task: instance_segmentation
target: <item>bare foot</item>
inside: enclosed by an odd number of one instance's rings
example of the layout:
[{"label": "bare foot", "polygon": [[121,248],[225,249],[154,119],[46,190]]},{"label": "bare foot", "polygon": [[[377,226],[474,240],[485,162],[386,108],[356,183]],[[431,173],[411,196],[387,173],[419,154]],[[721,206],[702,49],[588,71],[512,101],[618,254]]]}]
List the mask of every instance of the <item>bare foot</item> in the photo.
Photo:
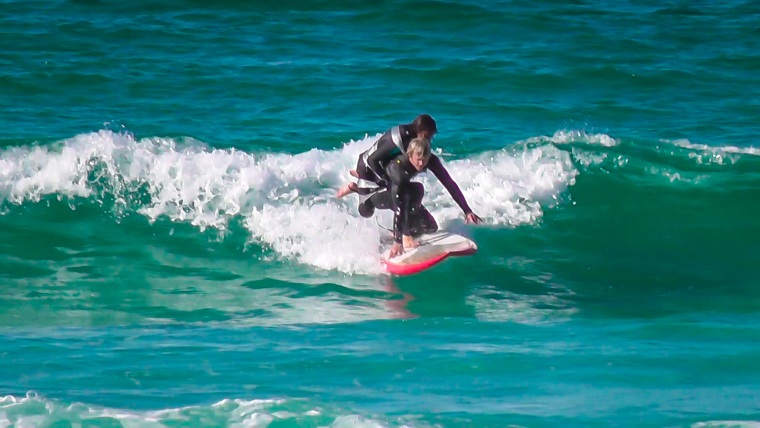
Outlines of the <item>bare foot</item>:
[{"label": "bare foot", "polygon": [[341,198],[351,193],[356,192],[357,192],[358,188],[356,184],[352,182],[347,185],[341,188],[336,194],[336,198]]},{"label": "bare foot", "polygon": [[403,248],[406,249],[411,249],[419,247],[420,244],[410,236],[404,235],[402,238]]},{"label": "bare foot", "polygon": [[356,177],[354,178],[359,178],[359,176],[357,172],[355,171],[357,170],[350,170],[349,172],[351,176]]}]

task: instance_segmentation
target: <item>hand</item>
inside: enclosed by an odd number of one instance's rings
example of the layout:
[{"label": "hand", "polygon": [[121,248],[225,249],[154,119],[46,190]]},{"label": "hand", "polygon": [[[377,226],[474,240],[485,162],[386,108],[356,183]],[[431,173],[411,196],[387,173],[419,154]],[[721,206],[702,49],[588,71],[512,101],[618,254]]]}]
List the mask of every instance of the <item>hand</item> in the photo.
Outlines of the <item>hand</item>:
[{"label": "hand", "polygon": [[479,224],[483,223],[483,221],[480,217],[475,214],[471,212],[466,215],[466,219],[465,223],[468,224]]},{"label": "hand", "polygon": [[419,242],[418,244],[412,237],[407,235],[403,235],[402,240],[403,244],[403,248],[406,250],[415,248],[419,246]]},{"label": "hand", "polygon": [[389,259],[397,256],[404,253],[404,248],[401,243],[394,243],[390,250],[389,257]]}]

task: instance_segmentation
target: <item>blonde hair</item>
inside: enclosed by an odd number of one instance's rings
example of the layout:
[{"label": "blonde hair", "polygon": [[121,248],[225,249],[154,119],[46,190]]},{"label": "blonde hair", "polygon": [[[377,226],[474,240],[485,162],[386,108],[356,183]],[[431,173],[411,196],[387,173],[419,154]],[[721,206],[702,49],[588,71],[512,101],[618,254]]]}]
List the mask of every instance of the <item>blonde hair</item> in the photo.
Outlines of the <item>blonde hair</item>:
[{"label": "blonde hair", "polygon": [[428,160],[431,155],[431,147],[429,139],[417,138],[413,138],[410,142],[407,149],[407,156],[411,157],[413,154],[423,158],[423,159]]}]

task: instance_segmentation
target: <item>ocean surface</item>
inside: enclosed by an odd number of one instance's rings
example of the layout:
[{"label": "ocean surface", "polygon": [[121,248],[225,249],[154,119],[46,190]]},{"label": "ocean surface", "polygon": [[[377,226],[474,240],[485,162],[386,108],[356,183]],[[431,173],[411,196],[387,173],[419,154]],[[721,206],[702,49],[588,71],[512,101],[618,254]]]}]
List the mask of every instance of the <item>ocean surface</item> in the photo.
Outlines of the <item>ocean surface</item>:
[{"label": "ocean surface", "polygon": [[[760,61],[760,4],[755,0],[485,1],[453,0],[329,0],[233,1],[0,0],[0,427],[760,427]],[[379,258],[392,217],[385,211],[368,221],[357,214],[358,197],[334,198],[360,153],[391,126],[409,122],[420,113],[433,115],[440,130],[432,146],[484,224],[472,227],[435,176],[420,176],[427,191],[424,202],[444,229],[459,231],[479,243],[475,256],[452,258],[421,274],[401,277],[384,275]]]}]

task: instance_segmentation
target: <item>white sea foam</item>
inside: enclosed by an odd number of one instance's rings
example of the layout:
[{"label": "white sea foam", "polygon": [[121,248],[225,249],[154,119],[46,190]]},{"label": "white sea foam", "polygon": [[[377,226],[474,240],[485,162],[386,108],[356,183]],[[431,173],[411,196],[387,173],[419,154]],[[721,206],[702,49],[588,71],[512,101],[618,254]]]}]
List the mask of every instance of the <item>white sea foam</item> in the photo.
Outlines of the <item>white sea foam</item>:
[{"label": "white sea foam", "polygon": [[603,133],[588,133],[584,131],[576,130],[561,130],[556,132],[550,139],[552,143],[557,144],[576,143],[580,142],[595,145],[600,145],[606,147],[612,147],[618,145],[619,141]]},{"label": "white sea foam", "polygon": [[760,149],[753,147],[747,147],[725,146],[715,147],[702,144],[698,144],[692,143],[688,140],[683,139],[672,141],[673,145],[687,149],[691,152],[687,155],[698,163],[707,165],[712,164],[723,165],[736,163],[740,159],[741,155],[745,155],[760,156]]},{"label": "white sea foam", "polygon": [[579,143],[593,146],[598,145],[606,147],[612,147],[619,144],[619,140],[615,139],[608,135],[603,133],[591,133],[581,130],[560,130],[555,132],[552,136],[539,136],[530,138],[526,141],[529,143],[551,143],[557,145],[569,144],[574,143]]},{"label": "white sea foam", "polygon": [[725,420],[719,421],[699,422],[692,425],[692,427],[697,428],[760,428],[760,422],[756,421]]},{"label": "white sea foam", "polygon": [[[104,131],[80,135],[52,146],[14,148],[0,152],[0,203],[5,206],[38,201],[46,197],[73,200],[88,198],[100,203],[112,199],[116,210],[132,210],[153,221],[162,218],[192,224],[201,230],[212,228],[225,231],[232,221],[239,221],[250,233],[250,241],[271,249],[276,255],[320,268],[351,273],[378,273],[382,229],[378,228],[375,219],[362,219],[357,212],[358,199],[354,194],[339,200],[334,198],[335,190],[351,178],[347,171],[355,167],[357,156],[380,136],[367,136],[335,150],[312,150],[298,154],[276,153],[249,153],[238,150],[212,150],[199,141],[157,138],[135,139],[132,135]],[[569,155],[548,142],[540,146],[480,153],[468,158],[444,161],[447,169],[458,183],[473,210],[493,226],[530,224],[538,221],[546,207],[555,204],[574,182],[577,172]],[[433,174],[424,174],[419,178],[426,186],[426,205],[443,228],[464,215]],[[384,226],[391,226],[390,213],[380,212],[376,217]],[[558,141],[571,138],[554,135]]]},{"label": "white sea foam", "polygon": [[94,422],[102,423],[107,421],[131,428],[156,428],[180,425],[195,426],[224,426],[245,428],[266,427],[276,421],[289,421],[299,425],[303,424],[312,425],[326,421],[332,421],[329,426],[338,427],[348,426],[379,427],[389,426],[386,422],[367,417],[351,414],[339,409],[326,410],[301,399],[255,399],[251,400],[239,399],[225,399],[213,404],[144,411],[128,410],[76,403],[68,404],[29,393],[24,397],[6,396],[0,398],[0,427],[12,426],[22,428],[56,425],[65,423],[72,426],[88,425]]}]

